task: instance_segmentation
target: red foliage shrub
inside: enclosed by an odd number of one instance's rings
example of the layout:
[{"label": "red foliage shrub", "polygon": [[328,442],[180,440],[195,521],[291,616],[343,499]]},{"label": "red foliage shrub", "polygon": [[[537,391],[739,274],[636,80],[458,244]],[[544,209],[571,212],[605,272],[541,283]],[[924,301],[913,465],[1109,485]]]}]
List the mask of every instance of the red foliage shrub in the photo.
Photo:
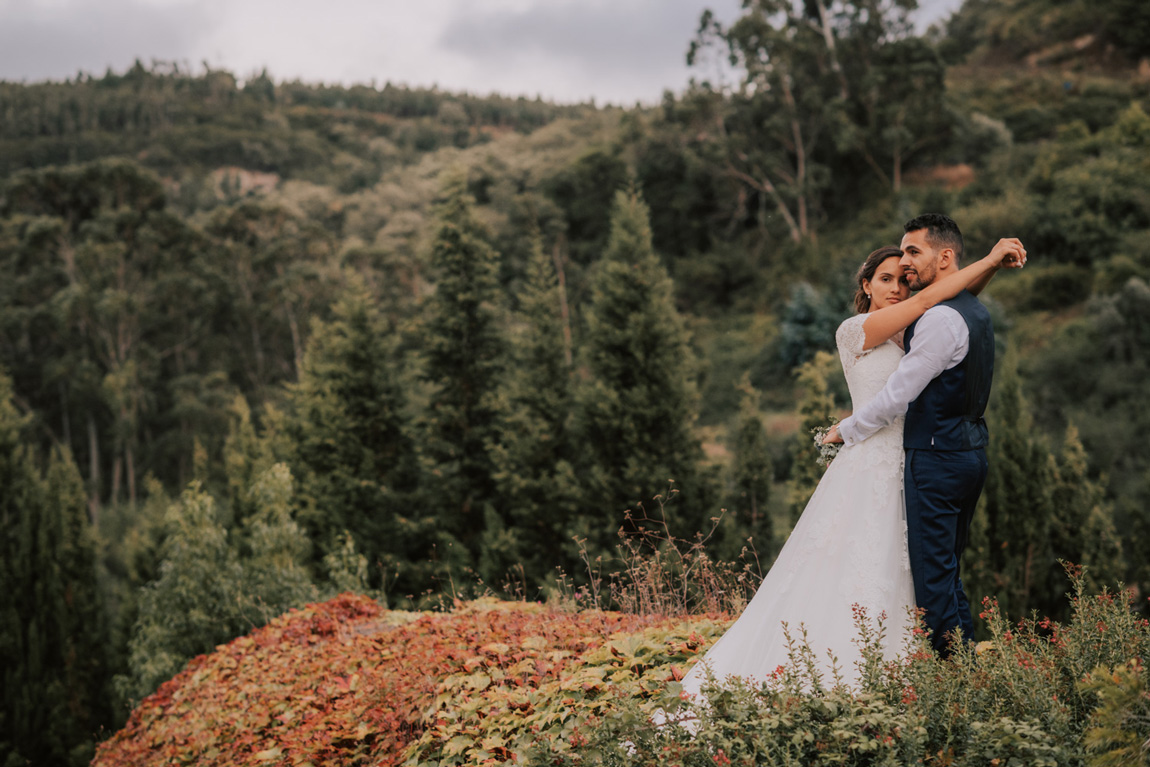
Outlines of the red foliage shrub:
[{"label": "red foliage shrub", "polygon": [[[637,631],[667,620],[612,613],[570,613],[553,611],[536,604],[477,602],[461,604],[450,614],[390,613],[366,597],[346,595],[284,615],[266,626],[192,660],[184,670],[138,706],[123,729],[98,747],[94,767],[134,767],[193,763],[200,766],[359,764],[393,765],[400,761],[405,747],[423,732],[422,714],[435,706],[437,685],[446,676],[465,670],[495,644],[514,652],[528,638],[537,637],[550,649],[578,654],[601,645],[612,633]],[[521,683],[532,686],[560,677],[570,657],[559,651],[549,659],[539,658]]]}]

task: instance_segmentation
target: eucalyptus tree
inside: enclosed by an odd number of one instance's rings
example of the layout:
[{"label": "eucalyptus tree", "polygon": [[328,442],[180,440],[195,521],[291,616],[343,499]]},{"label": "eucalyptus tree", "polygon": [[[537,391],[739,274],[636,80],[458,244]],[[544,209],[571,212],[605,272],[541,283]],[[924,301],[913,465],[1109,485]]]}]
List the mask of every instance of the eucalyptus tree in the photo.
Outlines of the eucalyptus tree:
[{"label": "eucalyptus tree", "polygon": [[281,206],[246,201],[213,213],[204,230],[217,248],[215,272],[227,297],[225,310],[217,320],[218,332],[231,346],[227,356],[230,377],[259,404],[271,395],[273,387],[298,378],[307,342],[308,319],[326,316],[327,307],[335,303],[343,280],[334,256],[335,238],[316,222]]},{"label": "eucalyptus tree", "polygon": [[898,191],[904,163],[931,141],[943,112],[943,63],[926,44],[911,41],[910,13],[916,6],[915,0],[743,0],[743,15],[728,26],[706,10],[688,54],[688,64],[698,67],[711,62],[711,52],[735,70],[738,81],[732,88],[704,80],[683,100],[693,108],[697,123],[713,145],[712,160],[759,201],[747,206],[768,230],[781,223],[775,231],[797,244],[815,236],[829,199],[840,196],[844,187],[855,184],[851,156],[859,153],[881,181]]},{"label": "eucalyptus tree", "polygon": [[17,174],[7,185],[0,208],[0,258],[11,278],[6,281],[0,359],[13,370],[17,391],[38,414],[53,439],[69,444],[88,466],[88,494],[93,513],[102,499],[136,499],[138,479],[146,469],[170,476],[166,450],[142,451],[143,434],[160,419],[172,417],[172,394],[164,385],[204,361],[199,352],[212,307],[203,297],[204,282],[191,277],[203,239],[166,208],[165,189],[157,177],[127,161],[100,162]]}]

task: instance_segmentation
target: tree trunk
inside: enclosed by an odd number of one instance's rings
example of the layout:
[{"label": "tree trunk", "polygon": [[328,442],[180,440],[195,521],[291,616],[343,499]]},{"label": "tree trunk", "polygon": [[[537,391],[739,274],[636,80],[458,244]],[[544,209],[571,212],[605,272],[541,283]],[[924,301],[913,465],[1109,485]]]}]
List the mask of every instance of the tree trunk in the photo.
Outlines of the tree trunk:
[{"label": "tree trunk", "polygon": [[756,178],[729,165],[728,170],[730,174],[743,181],[757,190],[769,196],[775,203],[777,209],[789,228],[791,239],[796,243],[802,242],[802,233],[798,223],[774,185],[768,177]]},{"label": "tree trunk", "polygon": [[798,227],[801,237],[809,235],[809,227],[807,198],[808,192],[807,188],[806,157],[802,129],[797,116],[797,105],[790,85],[789,78],[784,74],[780,79],[786,102],[792,113],[791,126],[794,145],[796,169],[796,175]]},{"label": "tree trunk", "polygon": [[262,341],[254,315],[251,320],[252,324],[251,329],[252,357],[255,361],[254,370],[248,364],[249,377],[256,388],[262,388],[264,381],[264,358]]},{"label": "tree trunk", "polygon": [[294,371],[297,381],[302,369],[303,348],[298,323],[291,309],[290,304],[285,303],[285,313],[287,317],[293,345],[293,355]]},{"label": "tree trunk", "polygon": [[117,451],[113,461],[111,481],[110,503],[114,505],[119,504],[119,497],[123,459],[121,454]]},{"label": "tree trunk", "polygon": [[100,509],[100,464],[98,434],[94,417],[89,411],[87,419],[87,426],[89,446],[88,508],[91,521],[94,526],[98,524]]},{"label": "tree trunk", "polygon": [[565,362],[569,368],[573,366],[573,351],[572,336],[566,290],[565,271],[565,260],[560,240],[556,241],[553,251],[553,262],[557,273],[561,320],[562,324]]},{"label": "tree trunk", "polygon": [[901,175],[902,157],[901,148],[896,145],[893,155],[892,166],[892,189],[897,195],[901,190]]},{"label": "tree trunk", "polygon": [[816,0],[820,19],[820,28],[829,53],[832,70],[838,78],[840,87],[840,97],[845,101],[849,96],[848,84],[837,56],[837,48],[829,20],[826,5],[822,0]]},{"label": "tree trunk", "polygon": [[125,460],[128,490],[128,499],[130,504],[134,506],[137,500],[136,487],[136,477],[133,448],[130,445],[125,448]]},{"label": "tree trunk", "polygon": [[60,403],[62,418],[62,423],[63,443],[71,449],[73,448],[68,407],[67,391],[62,380],[58,385],[58,390],[60,398]]}]

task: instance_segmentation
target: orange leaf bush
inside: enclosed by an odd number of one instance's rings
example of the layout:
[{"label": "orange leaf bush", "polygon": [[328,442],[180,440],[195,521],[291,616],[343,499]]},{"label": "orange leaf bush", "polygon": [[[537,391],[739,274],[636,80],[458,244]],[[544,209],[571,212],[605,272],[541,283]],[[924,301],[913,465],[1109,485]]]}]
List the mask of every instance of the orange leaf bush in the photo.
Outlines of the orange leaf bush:
[{"label": "orange leaf bush", "polygon": [[[351,764],[449,763],[514,761],[523,741],[538,732],[570,733],[575,724],[600,709],[591,703],[613,685],[622,685],[633,695],[637,679],[658,687],[680,675],[685,662],[710,642],[673,638],[698,623],[712,640],[726,625],[725,620],[661,618],[605,612],[561,612],[542,605],[484,600],[459,604],[446,614],[389,612],[368,598],[347,594],[288,613],[265,626],[197,658],[138,706],[123,729],[98,747],[93,767],[116,767],[181,764],[244,766]],[[660,630],[670,630],[666,637],[650,638]]]}]

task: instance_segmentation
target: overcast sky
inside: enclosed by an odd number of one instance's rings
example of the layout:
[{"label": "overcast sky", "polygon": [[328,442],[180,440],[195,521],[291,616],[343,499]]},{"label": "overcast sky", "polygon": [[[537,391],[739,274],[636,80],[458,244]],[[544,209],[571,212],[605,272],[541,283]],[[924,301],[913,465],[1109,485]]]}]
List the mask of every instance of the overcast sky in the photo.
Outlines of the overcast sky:
[{"label": "overcast sky", "polygon": [[[266,67],[273,78],[348,83],[390,82],[472,92],[535,96],[566,102],[594,98],[600,103],[656,102],[665,88],[681,89],[690,77],[683,58],[702,11],[708,7],[726,21],[738,17],[739,0],[323,0],[0,0],[0,79],[30,82],[127,69],[135,59],[181,62],[200,72],[204,61],[243,77]],[[920,0],[919,26],[948,15],[962,0]]]}]

